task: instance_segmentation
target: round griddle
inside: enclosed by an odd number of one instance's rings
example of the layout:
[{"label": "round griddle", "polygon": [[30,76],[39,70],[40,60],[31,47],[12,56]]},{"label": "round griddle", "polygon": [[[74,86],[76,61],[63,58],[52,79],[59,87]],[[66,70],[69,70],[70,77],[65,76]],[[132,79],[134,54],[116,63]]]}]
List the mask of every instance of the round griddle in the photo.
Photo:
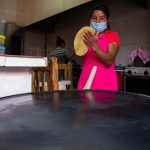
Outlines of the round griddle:
[{"label": "round griddle", "polygon": [[59,91],[53,92],[51,91],[43,93],[32,93],[7,97],[0,99],[0,149],[3,150],[120,150],[149,150],[150,146],[150,97],[146,96],[120,92],[100,91],[78,91]]}]

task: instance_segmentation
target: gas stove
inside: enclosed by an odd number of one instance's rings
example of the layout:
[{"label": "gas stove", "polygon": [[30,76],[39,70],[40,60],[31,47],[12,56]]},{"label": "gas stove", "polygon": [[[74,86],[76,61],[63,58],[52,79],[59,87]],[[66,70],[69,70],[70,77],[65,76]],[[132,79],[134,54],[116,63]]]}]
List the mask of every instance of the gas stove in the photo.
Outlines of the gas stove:
[{"label": "gas stove", "polygon": [[124,73],[125,71],[125,75],[130,76],[144,76],[142,77],[146,76],[144,77],[150,77],[150,67],[126,67]]}]

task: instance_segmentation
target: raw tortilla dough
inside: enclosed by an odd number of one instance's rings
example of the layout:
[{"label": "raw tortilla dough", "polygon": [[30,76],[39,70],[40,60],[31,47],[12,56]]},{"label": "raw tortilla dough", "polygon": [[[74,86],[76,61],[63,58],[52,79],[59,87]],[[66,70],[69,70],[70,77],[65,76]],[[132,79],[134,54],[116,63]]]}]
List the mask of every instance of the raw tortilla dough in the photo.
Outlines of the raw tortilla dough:
[{"label": "raw tortilla dough", "polygon": [[83,40],[83,33],[86,31],[88,31],[92,33],[93,36],[95,32],[95,30],[94,29],[88,26],[84,26],[86,27],[82,27],[77,33],[74,40],[74,47],[76,55],[81,56],[85,55],[88,49],[87,45],[86,44]]}]

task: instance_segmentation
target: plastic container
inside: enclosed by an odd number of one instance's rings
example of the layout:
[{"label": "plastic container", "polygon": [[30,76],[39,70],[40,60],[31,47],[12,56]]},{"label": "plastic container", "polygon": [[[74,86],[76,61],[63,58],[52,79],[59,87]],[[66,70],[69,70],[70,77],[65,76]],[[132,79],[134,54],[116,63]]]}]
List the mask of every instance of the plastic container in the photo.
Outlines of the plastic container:
[{"label": "plastic container", "polygon": [[0,35],[0,45],[3,46],[5,42],[6,37],[4,35]]},{"label": "plastic container", "polygon": [[5,52],[5,46],[0,46],[0,54],[4,54]]}]

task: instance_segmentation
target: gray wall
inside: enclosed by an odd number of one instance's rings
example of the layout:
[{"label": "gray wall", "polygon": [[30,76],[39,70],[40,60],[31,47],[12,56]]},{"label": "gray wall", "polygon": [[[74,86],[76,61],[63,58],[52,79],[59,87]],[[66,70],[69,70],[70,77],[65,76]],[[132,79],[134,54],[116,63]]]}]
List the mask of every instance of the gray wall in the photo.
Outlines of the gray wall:
[{"label": "gray wall", "polygon": [[[105,0],[105,2],[108,6],[110,10],[111,14],[111,22],[112,30],[116,31],[119,33],[121,41],[121,46],[116,59],[116,64],[121,64],[128,65],[129,59],[128,54],[133,50],[138,49],[142,44],[145,50],[150,50],[150,37],[149,39],[150,31],[150,6],[148,10],[128,0],[115,0],[113,1],[109,0]],[[94,1],[91,3],[85,4],[79,7],[77,8],[79,9],[74,9],[67,14],[65,14],[61,17],[57,23],[54,31],[48,33],[47,42],[47,55],[49,55],[50,50],[55,48],[55,40],[57,35],[61,36],[65,39],[66,43],[66,48],[70,49],[71,51],[73,48],[73,43],[75,35],[80,28],[84,26],[89,25],[89,14],[92,7],[97,3],[104,2],[104,1],[100,0],[97,2],[98,1]],[[81,64],[81,59],[80,57],[76,57],[77,62]]]},{"label": "gray wall", "polygon": [[149,9],[146,9],[127,0],[123,0],[121,1],[117,0],[115,3],[111,3],[110,5],[112,17],[112,28],[118,32],[120,36],[121,42],[121,46],[119,52],[117,56],[116,63],[123,64],[127,65],[129,62],[129,56],[128,58],[129,53],[133,50],[140,49],[138,48],[142,45],[145,50],[150,50],[150,37],[149,39],[150,31],[150,6]]}]

